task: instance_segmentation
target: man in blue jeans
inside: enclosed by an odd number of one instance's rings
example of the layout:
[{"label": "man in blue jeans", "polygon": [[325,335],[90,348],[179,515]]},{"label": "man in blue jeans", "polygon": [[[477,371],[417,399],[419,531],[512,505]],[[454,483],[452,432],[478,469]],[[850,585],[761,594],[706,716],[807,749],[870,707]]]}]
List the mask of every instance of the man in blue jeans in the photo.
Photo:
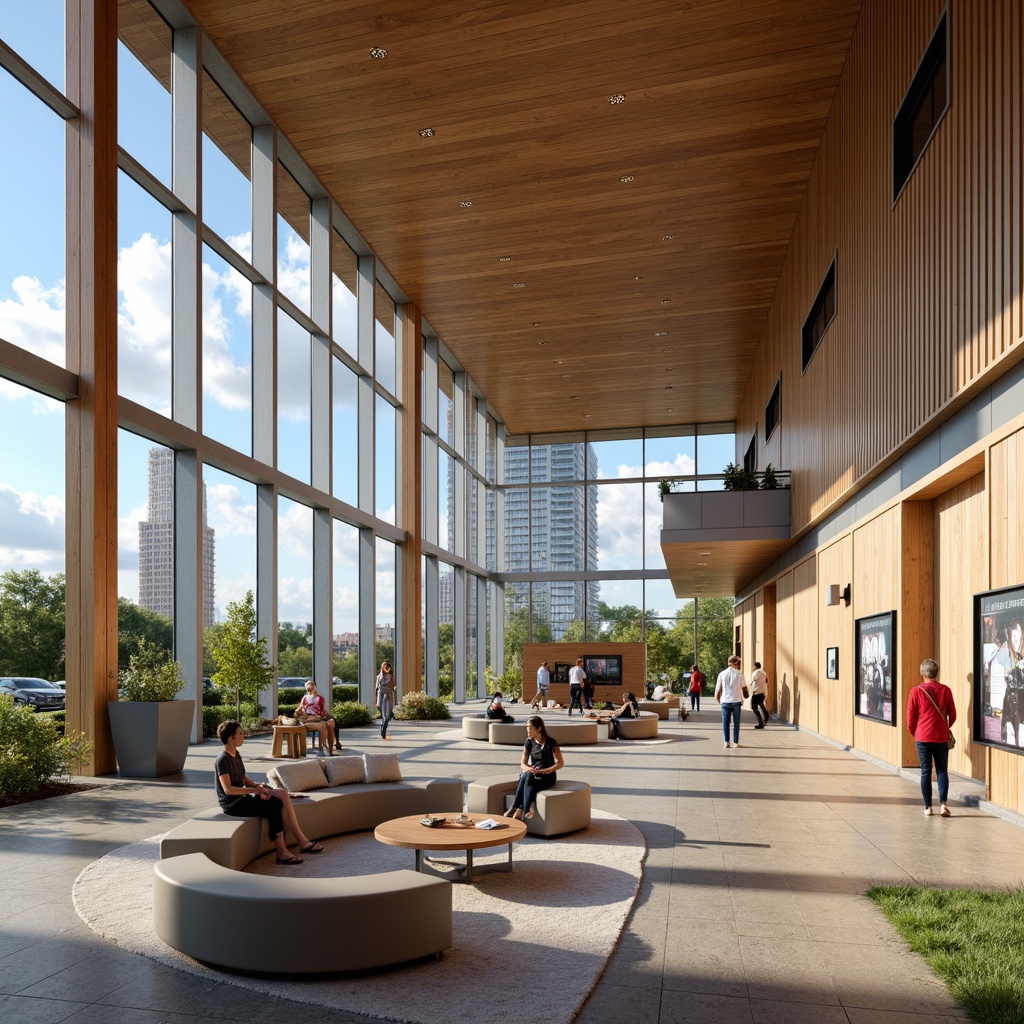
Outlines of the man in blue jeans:
[{"label": "man in blue jeans", "polygon": [[[721,704],[724,748],[739,747],[740,714],[743,700],[743,690],[746,686],[746,681],[740,669],[740,658],[734,654],[728,660],[728,667],[719,674],[716,684],[715,699]],[[729,737],[729,724],[731,719],[733,723],[733,739],[731,743]]]}]

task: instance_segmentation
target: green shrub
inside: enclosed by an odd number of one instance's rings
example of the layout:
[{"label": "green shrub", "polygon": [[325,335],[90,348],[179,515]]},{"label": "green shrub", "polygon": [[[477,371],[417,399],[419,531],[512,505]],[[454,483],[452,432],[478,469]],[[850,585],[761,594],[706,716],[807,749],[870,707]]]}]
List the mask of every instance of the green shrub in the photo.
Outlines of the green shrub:
[{"label": "green shrub", "polygon": [[204,689],[202,696],[202,705],[205,707],[218,707],[223,705],[224,701],[224,692],[219,689],[216,688],[212,689]]},{"label": "green shrub", "polygon": [[35,792],[49,783],[67,781],[74,771],[86,763],[92,752],[93,744],[80,735],[60,737],[56,724],[51,716],[37,714],[26,706],[16,706],[11,695],[0,695],[0,799],[8,799]]},{"label": "green shrub", "polygon": [[53,722],[60,736],[65,735],[66,715],[66,710],[61,710],[57,711],[48,711],[37,712],[37,717],[49,720]]},{"label": "green shrub", "polygon": [[342,702],[354,702],[358,700],[358,685],[342,684],[333,687],[332,698],[335,704]]},{"label": "green shrub", "polygon": [[343,701],[334,705],[330,713],[335,719],[337,728],[348,728],[368,725],[372,723],[373,717],[367,706],[353,701]]},{"label": "green shrub", "polygon": [[[215,737],[218,725],[223,721],[235,719],[235,706],[220,705],[211,707],[207,706],[203,708],[203,734],[205,738]],[[251,703],[242,703],[241,708],[241,723],[246,734],[250,734],[263,728],[263,721],[259,714],[256,706]]]},{"label": "green shrub", "polygon": [[283,716],[294,717],[298,708],[298,704],[284,704],[278,703],[278,714]]},{"label": "green shrub", "polygon": [[136,651],[129,659],[128,668],[119,674],[119,700],[134,702],[163,702],[173,700],[178,692],[185,685],[179,662],[170,659],[166,651],[141,637]]},{"label": "green shrub", "polygon": [[279,709],[282,703],[298,705],[305,693],[304,687],[282,687],[278,689],[278,699]]},{"label": "green shrub", "polygon": [[429,696],[421,691],[412,691],[405,694],[401,702],[395,710],[394,718],[405,721],[416,720],[437,720],[450,719],[451,715],[449,709],[444,701],[439,698]]}]

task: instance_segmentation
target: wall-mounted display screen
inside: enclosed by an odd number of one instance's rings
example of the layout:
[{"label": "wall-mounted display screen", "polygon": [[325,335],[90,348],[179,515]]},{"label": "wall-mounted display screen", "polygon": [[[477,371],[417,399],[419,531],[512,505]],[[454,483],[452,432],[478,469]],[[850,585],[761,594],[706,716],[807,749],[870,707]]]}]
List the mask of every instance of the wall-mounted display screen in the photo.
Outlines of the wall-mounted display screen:
[{"label": "wall-mounted display screen", "polygon": [[975,597],[974,741],[1020,753],[1024,752],[1024,586],[981,594]]},{"label": "wall-mounted display screen", "polygon": [[855,710],[857,715],[877,720],[895,726],[894,702],[896,691],[896,612],[892,611],[887,613],[856,620],[855,651],[858,658],[855,685]]},{"label": "wall-mounted display screen", "polygon": [[584,654],[583,659],[583,668],[588,679],[595,683],[603,683],[620,684],[622,679],[622,655],[609,655],[597,656]]},{"label": "wall-mounted display screen", "polygon": [[560,663],[556,662],[551,673],[551,681],[557,683],[568,683],[570,666],[569,663]]}]

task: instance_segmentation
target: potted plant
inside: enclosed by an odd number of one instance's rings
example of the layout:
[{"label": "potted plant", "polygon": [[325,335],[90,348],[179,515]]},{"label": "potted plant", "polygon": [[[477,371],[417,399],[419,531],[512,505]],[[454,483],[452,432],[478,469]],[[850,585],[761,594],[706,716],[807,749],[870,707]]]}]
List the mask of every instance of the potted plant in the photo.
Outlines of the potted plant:
[{"label": "potted plant", "polygon": [[144,639],[140,639],[136,652],[130,656],[128,667],[119,674],[119,700],[108,702],[108,713],[120,775],[151,778],[180,772],[183,768],[193,725],[195,700],[174,699],[184,685],[181,664],[171,659],[165,650]]},{"label": "potted plant", "polygon": [[664,496],[673,492],[673,482],[667,478],[663,478],[658,482],[659,500],[663,503],[664,501]]}]

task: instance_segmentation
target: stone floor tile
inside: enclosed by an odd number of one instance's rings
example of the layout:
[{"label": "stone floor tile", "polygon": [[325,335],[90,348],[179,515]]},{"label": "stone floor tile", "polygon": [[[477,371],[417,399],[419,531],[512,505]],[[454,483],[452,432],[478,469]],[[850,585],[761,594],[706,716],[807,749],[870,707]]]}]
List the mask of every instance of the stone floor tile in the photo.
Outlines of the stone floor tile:
[{"label": "stone floor tile", "polygon": [[576,1019],[575,1024],[621,1024],[626,1019],[632,1024],[660,1024],[662,995],[661,989],[656,987],[637,988],[621,986],[613,982],[603,981],[589,998]]},{"label": "stone floor tile", "polygon": [[692,990],[684,992],[663,992],[660,1024],[734,1024],[754,1024],[749,1000],[743,997],[712,993],[704,993]]},{"label": "stone floor tile", "polygon": [[957,1014],[949,1014],[909,1013],[898,1011],[894,1011],[853,1007],[846,1007],[847,1016],[851,1024],[958,1024],[962,1021],[966,1024],[971,1024],[961,1011]]},{"label": "stone floor tile", "polygon": [[791,1002],[779,999],[762,999],[754,997],[749,1001],[754,1024],[848,1024],[848,1018],[844,1007],[812,1002]]},{"label": "stone floor tile", "polygon": [[87,1004],[79,1002],[21,997],[17,995],[0,995],[0,1019],[11,1024],[57,1024],[66,1020],[79,1010],[85,1008]]}]

